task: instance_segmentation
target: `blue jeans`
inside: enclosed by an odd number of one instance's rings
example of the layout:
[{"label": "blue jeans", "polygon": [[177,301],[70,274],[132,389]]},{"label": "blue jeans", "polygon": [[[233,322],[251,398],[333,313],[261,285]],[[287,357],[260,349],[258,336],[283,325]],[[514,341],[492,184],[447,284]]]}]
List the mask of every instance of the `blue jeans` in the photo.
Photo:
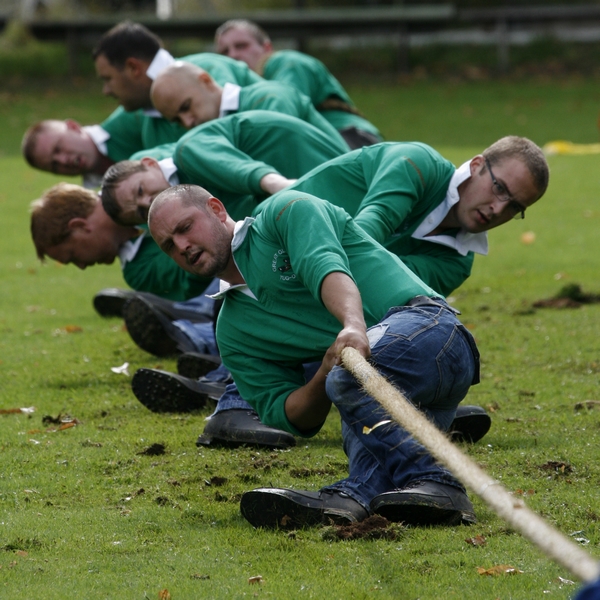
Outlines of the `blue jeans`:
[{"label": "blue jeans", "polygon": [[[451,310],[442,306],[410,307],[404,306],[391,309],[381,322],[368,330],[372,350],[371,361],[376,369],[442,430],[446,430],[452,422],[457,406],[466,395],[470,386],[478,377],[478,354],[473,339]],[[403,488],[415,481],[430,480],[464,489],[451,473],[437,463],[424,447],[414,440],[406,430],[393,421],[375,428],[368,434],[363,433],[363,427],[372,428],[377,424],[390,418],[378,402],[364,393],[352,375],[342,367],[335,367],[328,376],[326,386],[327,394],[341,414],[344,448],[349,460],[349,477],[327,487],[345,492],[368,509],[371,500],[380,493]]]}]

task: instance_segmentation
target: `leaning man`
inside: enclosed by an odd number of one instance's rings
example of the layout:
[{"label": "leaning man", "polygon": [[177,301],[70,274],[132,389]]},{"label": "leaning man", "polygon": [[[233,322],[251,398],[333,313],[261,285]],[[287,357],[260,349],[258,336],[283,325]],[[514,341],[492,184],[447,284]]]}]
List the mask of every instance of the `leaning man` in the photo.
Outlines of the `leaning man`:
[{"label": "leaning man", "polygon": [[[449,428],[457,406],[479,377],[478,353],[472,337],[456,317],[456,311],[390,253],[359,228],[345,211],[306,193],[283,190],[268,200],[259,216],[234,223],[220,201],[198,186],[175,186],[158,195],[149,212],[149,228],[160,247],[185,269],[203,276],[221,277],[224,302],[217,324],[217,337],[223,361],[231,371],[242,396],[254,406],[263,422],[306,438],[317,434],[334,403],[341,416],[345,452],[349,461],[349,477],[315,492],[273,488],[256,489],[242,495],[241,514],[255,527],[292,528],[330,522],[345,523],[359,521],[376,512],[392,520],[418,525],[474,523],[474,510],[461,484],[359,387],[358,383],[339,363],[343,347],[354,347],[441,429]],[[307,382],[303,365],[322,361],[317,373]]]}]

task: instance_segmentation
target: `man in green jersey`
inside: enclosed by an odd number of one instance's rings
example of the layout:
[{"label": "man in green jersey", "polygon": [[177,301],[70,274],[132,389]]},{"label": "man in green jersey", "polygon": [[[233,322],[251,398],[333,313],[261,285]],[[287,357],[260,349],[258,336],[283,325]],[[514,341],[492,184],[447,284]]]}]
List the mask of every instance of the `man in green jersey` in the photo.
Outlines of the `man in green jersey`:
[{"label": "man in green jersey", "polygon": [[346,91],[321,61],[309,55],[292,50],[285,50],[274,52],[269,38],[265,31],[253,22],[242,19],[233,19],[220,26],[216,31],[215,40],[216,50],[222,54],[246,62],[252,70],[262,75],[265,79],[278,81],[295,87],[308,96],[319,111],[340,133],[352,149],[383,141],[381,135],[374,125],[362,117]]},{"label": "man in green jersey", "polygon": [[461,285],[470,274],[475,253],[487,254],[487,231],[516,218],[524,218],[526,210],[545,193],[549,178],[549,169],[542,150],[529,139],[517,136],[503,137],[458,168],[431,147],[421,143],[383,143],[351,152],[317,167],[293,184],[292,188],[327,200],[345,209],[366,232],[400,258],[426,283],[445,296]]},{"label": "man in green jersey", "polygon": [[[157,163],[155,159],[143,158],[144,152],[137,154],[140,159],[114,165],[105,175],[102,191],[102,201],[106,210],[114,219],[123,224],[137,224],[145,222],[148,209],[156,192],[176,183],[190,183],[201,184],[220,197],[235,218],[247,217],[261,200],[286,186],[315,167],[346,152],[347,148],[342,139],[337,142],[310,124],[285,114],[266,111],[247,111],[208,122],[191,130],[172,147],[164,148],[171,157]],[[162,181],[157,184],[162,169]]]},{"label": "man in green jersey", "polygon": [[[61,183],[45,191],[41,198],[32,203],[31,218],[31,233],[38,257],[42,260],[47,256],[63,264],[74,264],[81,269],[98,264],[112,264],[117,257],[121,262],[124,280],[135,290],[124,294],[119,290],[107,290],[108,294],[96,296],[94,304],[100,314],[121,316],[114,310],[117,299],[129,333],[136,343],[146,351],[162,356],[184,350],[196,352],[196,363],[201,357],[208,368],[216,368],[219,363],[212,322],[212,300],[198,296],[203,292],[211,292],[214,279],[195,275],[180,268],[158,248],[152,237],[134,227],[118,225],[104,211],[96,193],[76,185]],[[208,425],[203,444],[208,445],[214,442],[248,443],[280,448],[295,445],[294,437],[289,433],[264,426],[249,405],[239,401],[234,411],[225,411]],[[173,402],[169,395],[158,395],[146,407],[157,412],[172,412],[197,410],[203,407],[209,397],[218,400],[226,387],[218,381],[188,381],[189,393],[185,401]]]},{"label": "man in green jersey", "polygon": [[294,87],[271,81],[263,81],[243,87],[231,82],[221,86],[203,69],[193,64],[182,61],[178,61],[161,71],[152,85],[151,92],[152,102],[166,119],[179,123],[189,129],[208,121],[236,113],[251,110],[267,110],[287,114],[309,123],[326,134],[338,143],[345,144],[337,130],[316,110],[309,98]]},{"label": "man in green jersey", "polygon": [[[220,277],[224,299],[217,326],[217,339],[224,364],[230,369],[242,395],[254,406],[264,423],[310,438],[320,430],[333,402],[341,413],[344,447],[349,459],[349,477],[318,492],[265,488],[245,493],[240,504],[243,516],[254,526],[292,528],[333,521],[344,523],[359,521],[374,512],[393,520],[419,525],[473,523],[477,519],[462,485],[387,415],[374,399],[366,395],[351,375],[339,366],[341,349],[348,346],[357,349],[439,427],[447,430],[470,385],[479,381],[479,356],[472,337],[456,318],[456,311],[394,256],[356,226],[345,211],[306,193],[284,190],[267,201],[259,215],[235,224],[220,201],[198,186],[179,185],[157,196],[149,212],[149,228],[158,245],[181,267],[200,275]],[[303,365],[322,360],[314,376],[307,382]]]}]

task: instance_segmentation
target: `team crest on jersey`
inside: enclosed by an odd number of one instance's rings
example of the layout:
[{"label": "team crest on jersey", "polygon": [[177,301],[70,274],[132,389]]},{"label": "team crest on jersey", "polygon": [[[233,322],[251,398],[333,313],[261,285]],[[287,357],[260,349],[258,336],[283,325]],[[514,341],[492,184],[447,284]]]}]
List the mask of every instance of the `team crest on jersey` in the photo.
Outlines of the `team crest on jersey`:
[{"label": "team crest on jersey", "polygon": [[279,274],[280,280],[285,281],[295,280],[296,276],[292,271],[292,266],[288,255],[285,250],[280,249],[273,255],[272,264],[272,271]]}]

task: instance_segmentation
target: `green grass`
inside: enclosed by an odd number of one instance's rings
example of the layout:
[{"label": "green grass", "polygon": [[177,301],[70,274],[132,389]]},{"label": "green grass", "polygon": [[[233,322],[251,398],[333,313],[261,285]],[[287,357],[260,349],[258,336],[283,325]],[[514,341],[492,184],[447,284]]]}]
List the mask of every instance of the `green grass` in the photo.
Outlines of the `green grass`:
[{"label": "green grass", "polygon": [[[49,88],[41,84],[12,88],[0,106],[0,205],[4,232],[0,240],[0,408],[36,406],[34,414],[0,414],[0,598],[158,598],[159,590],[168,589],[174,599],[263,597],[284,598],[472,598],[493,599],[570,598],[577,588],[559,581],[573,576],[547,559],[474,498],[479,524],[470,528],[405,529],[395,541],[330,542],[320,529],[286,533],[253,530],[239,515],[239,497],[246,489],[271,485],[313,489],[346,475],[337,414],[332,413],[322,433],[287,452],[195,448],[194,442],[210,409],[197,414],[164,416],[149,413],[130,392],[130,378],[109,370],[129,361],[131,375],[140,366],[175,369],[175,361],[155,359],[134,346],[118,319],[103,320],[94,313],[90,298],[102,287],[123,285],[117,264],[85,270],[37,262],[28,231],[27,204],[58,178],[28,169],[18,155],[21,133],[35,118],[74,117],[85,123],[100,122],[115,104],[99,95],[99,83],[82,81],[75,86]],[[510,490],[533,490],[526,503],[567,534],[582,530],[592,554],[600,557],[600,513],[597,490],[600,483],[600,409],[575,411],[575,403],[598,399],[600,306],[590,305],[574,310],[532,310],[532,301],[555,294],[565,283],[580,283],[585,291],[599,292],[600,259],[595,245],[600,218],[598,156],[552,156],[550,190],[522,222],[511,223],[490,234],[490,256],[477,258],[472,277],[452,296],[483,352],[482,384],[473,388],[466,401],[493,409],[493,428],[483,441],[464,450]],[[561,138],[579,142],[597,141],[598,82],[573,80],[512,84],[505,82],[438,83],[414,81],[393,86],[351,87],[353,97],[391,139],[419,139],[434,145],[458,164],[506,133],[527,134],[539,143]],[[61,413],[77,418],[81,424],[63,431],[49,431],[41,417]],[[499,577],[478,576],[477,568],[509,563],[524,573]],[[138,453],[154,442],[166,444],[164,456],[146,456]],[[464,539],[480,534],[488,539],[485,547],[472,547]],[[564,462],[565,472],[547,469],[548,461]],[[533,244],[522,244],[521,233],[535,232]],[[247,578],[262,574],[263,585],[250,585]]]}]

